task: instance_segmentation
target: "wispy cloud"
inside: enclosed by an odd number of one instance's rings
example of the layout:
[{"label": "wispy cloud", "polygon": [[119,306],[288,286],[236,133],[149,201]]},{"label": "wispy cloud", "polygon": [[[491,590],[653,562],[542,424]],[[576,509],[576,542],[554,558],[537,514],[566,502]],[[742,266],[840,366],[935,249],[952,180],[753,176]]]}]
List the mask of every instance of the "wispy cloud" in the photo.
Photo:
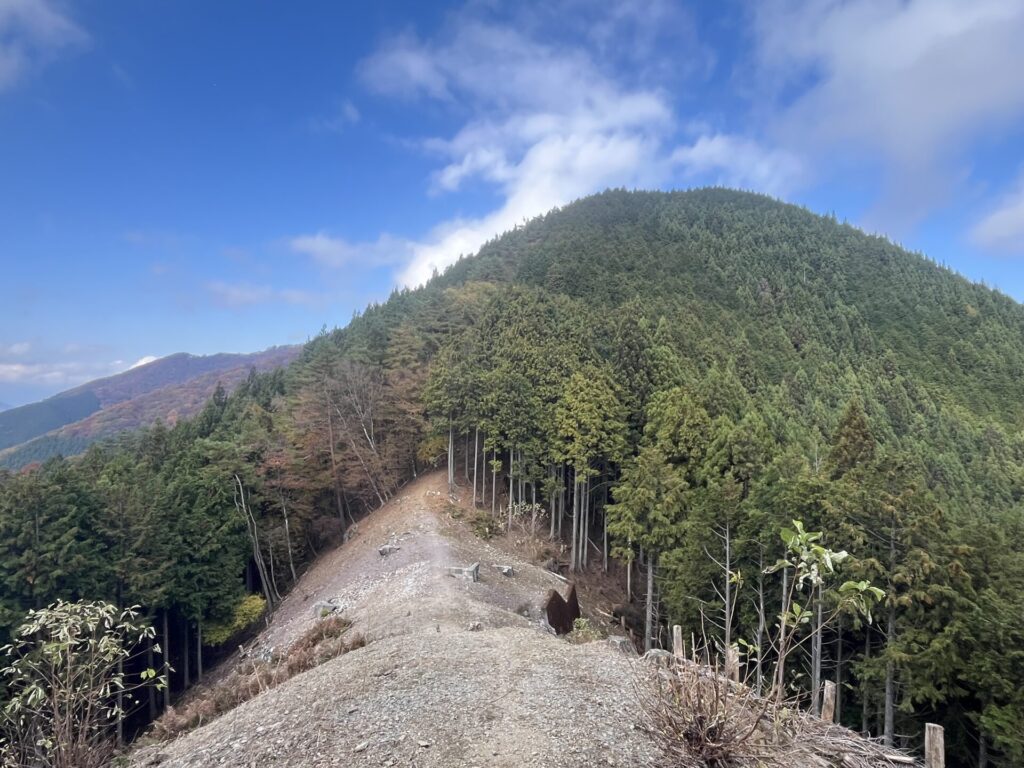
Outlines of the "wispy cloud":
[{"label": "wispy cloud", "polygon": [[315,133],[342,133],[361,120],[361,113],[354,103],[346,99],[339,104],[332,114],[325,116],[315,117],[309,120],[309,129]]},{"label": "wispy cloud", "polygon": [[1001,251],[1015,255],[1024,255],[1024,172],[1022,172],[1014,188],[1007,193],[1003,197],[971,230],[971,238],[975,243],[984,248],[996,251]]},{"label": "wispy cloud", "polygon": [[308,306],[320,306],[328,299],[324,295],[297,289],[277,288],[270,285],[256,285],[248,283],[231,283],[220,281],[213,281],[206,284],[206,289],[215,304],[226,308],[237,309],[261,304],[274,303]]},{"label": "wispy cloud", "polygon": [[384,234],[374,241],[362,242],[350,242],[342,238],[332,236],[322,231],[312,234],[296,236],[289,240],[288,245],[291,251],[309,258],[321,266],[335,268],[353,265],[371,267],[400,263],[409,257],[412,245],[407,241]]},{"label": "wispy cloud", "polygon": [[[654,24],[632,4],[616,7],[578,2],[588,21],[584,37],[575,44],[550,42],[527,22],[518,24],[496,21],[473,5],[455,16],[438,39],[426,41],[407,31],[390,39],[360,65],[360,76],[366,85],[379,94],[406,100],[429,100],[466,118],[451,136],[429,137],[419,144],[442,161],[430,184],[435,194],[455,191],[474,179],[494,186],[500,193],[502,204],[484,216],[452,219],[441,223],[410,247],[411,258],[398,277],[399,284],[418,285],[462,255],[472,253],[491,237],[547,210],[608,186],[660,186],[681,175],[700,180],[740,177],[739,164],[708,157],[709,145],[698,143],[673,155],[678,122],[669,93],[657,83],[656,65],[626,68],[635,78],[602,66],[604,61],[638,55],[635,45],[615,46],[614,37],[604,33],[619,24],[626,44],[634,40],[627,30],[641,37],[674,27]],[[777,191],[786,181],[769,177],[773,170],[793,174],[778,152],[757,156],[759,145],[740,137],[718,134],[708,137],[712,149],[725,140],[742,149],[758,170],[742,177],[748,185]],[[678,7],[657,3],[664,13],[679,13]]]},{"label": "wispy cloud", "polygon": [[12,88],[33,70],[61,52],[84,44],[89,40],[86,32],[49,0],[0,0],[0,92]]},{"label": "wispy cloud", "polygon": [[885,177],[885,194],[876,207],[876,218],[889,225],[911,224],[947,200],[958,177],[962,177],[965,151],[972,141],[1010,128],[1024,113],[1024,45],[1024,5],[1018,0],[851,0],[770,0],[756,5],[753,30],[756,43],[756,91],[770,95],[763,114],[773,126],[775,139],[783,145],[821,161],[837,154],[848,157],[857,150],[880,166]]}]

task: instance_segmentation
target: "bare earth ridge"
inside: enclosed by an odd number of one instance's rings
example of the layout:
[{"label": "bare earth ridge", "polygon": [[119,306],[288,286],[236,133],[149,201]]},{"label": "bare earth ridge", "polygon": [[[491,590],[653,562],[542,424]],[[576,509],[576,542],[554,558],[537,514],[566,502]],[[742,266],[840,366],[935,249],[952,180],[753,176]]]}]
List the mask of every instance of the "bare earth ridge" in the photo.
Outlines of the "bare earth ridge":
[{"label": "bare earth ridge", "polygon": [[[639,709],[634,690],[635,675],[644,673],[637,661],[603,640],[576,646],[550,634],[541,626],[542,604],[549,588],[567,589],[562,581],[538,566],[521,561],[473,535],[462,521],[454,520],[443,474],[433,473],[405,487],[392,502],[360,523],[356,537],[319,560],[282,604],[258,643],[283,651],[315,621],[314,603],[332,600],[344,606],[343,612],[368,639],[368,645],[302,674],[171,743],[138,750],[133,765],[262,767],[266,766],[639,766],[655,764],[657,751],[637,726]],[[449,577],[446,566],[480,563],[480,582]],[[382,557],[377,549],[389,542],[400,549]],[[515,576],[503,576],[497,565],[513,565]]]}]

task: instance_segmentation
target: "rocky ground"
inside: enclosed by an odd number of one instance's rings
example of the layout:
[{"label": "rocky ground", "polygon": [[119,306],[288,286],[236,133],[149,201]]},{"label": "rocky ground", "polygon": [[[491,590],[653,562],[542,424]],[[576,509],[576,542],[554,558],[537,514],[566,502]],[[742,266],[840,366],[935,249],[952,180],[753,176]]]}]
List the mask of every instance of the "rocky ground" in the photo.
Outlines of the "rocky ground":
[{"label": "rocky ground", "polygon": [[[655,763],[655,748],[638,728],[637,676],[648,674],[648,667],[607,640],[575,646],[543,629],[541,606],[550,588],[567,589],[555,575],[473,535],[464,521],[468,504],[449,499],[442,474],[433,474],[406,487],[390,504],[361,522],[353,539],[320,559],[281,606],[256,645],[281,651],[303,634],[322,612],[317,604],[335,603],[369,644],[304,673],[173,742],[142,748],[133,756],[133,765],[254,767],[259,766],[641,766]],[[480,563],[480,581],[451,577],[447,567]],[[387,544],[398,548],[383,557],[377,550]],[[498,566],[512,566],[514,575],[504,576]]]}]

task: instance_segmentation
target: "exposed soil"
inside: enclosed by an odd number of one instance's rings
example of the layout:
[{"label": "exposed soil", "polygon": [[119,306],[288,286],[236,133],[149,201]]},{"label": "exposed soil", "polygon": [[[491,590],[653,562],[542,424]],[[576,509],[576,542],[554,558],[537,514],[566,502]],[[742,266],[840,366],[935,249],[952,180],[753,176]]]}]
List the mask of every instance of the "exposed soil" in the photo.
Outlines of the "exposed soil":
[{"label": "exposed soil", "polygon": [[[463,521],[468,504],[448,496],[444,475],[435,472],[404,488],[399,497],[361,522],[354,538],[319,560],[281,605],[256,645],[282,652],[319,618],[318,602],[336,602],[369,644],[300,675],[171,743],[138,749],[132,765],[205,766],[536,766],[651,765],[657,750],[638,727],[638,705],[633,688],[636,675],[646,674],[646,667],[605,640],[575,646],[550,634],[541,621],[543,602],[550,588],[567,589],[563,580],[515,554],[516,548],[478,539]],[[449,576],[447,566],[465,566],[480,564],[480,581]],[[377,549],[388,543],[399,548],[382,557]],[[514,576],[504,576],[496,566],[513,566]]]}]

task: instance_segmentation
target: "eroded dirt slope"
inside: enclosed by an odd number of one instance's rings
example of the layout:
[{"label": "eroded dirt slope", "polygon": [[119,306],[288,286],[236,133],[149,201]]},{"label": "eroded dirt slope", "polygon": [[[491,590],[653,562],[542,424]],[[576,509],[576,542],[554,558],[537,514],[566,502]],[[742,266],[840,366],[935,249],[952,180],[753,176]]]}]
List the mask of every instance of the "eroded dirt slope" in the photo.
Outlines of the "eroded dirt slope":
[{"label": "eroded dirt slope", "polygon": [[[308,671],[169,744],[139,751],[134,764],[172,766],[534,766],[651,765],[654,749],[639,730],[633,685],[638,663],[605,641],[573,646],[541,627],[541,606],[548,589],[566,587],[557,577],[534,565],[519,561],[475,536],[454,516],[442,474],[432,474],[406,487],[389,505],[360,523],[358,532],[349,542],[321,558],[282,605],[258,643],[282,651],[318,619],[315,604],[333,599],[369,642],[367,646]],[[448,576],[447,566],[480,563],[480,582]],[[377,548],[390,543],[399,548],[382,558]],[[496,566],[514,566],[515,576],[504,576]]]}]

